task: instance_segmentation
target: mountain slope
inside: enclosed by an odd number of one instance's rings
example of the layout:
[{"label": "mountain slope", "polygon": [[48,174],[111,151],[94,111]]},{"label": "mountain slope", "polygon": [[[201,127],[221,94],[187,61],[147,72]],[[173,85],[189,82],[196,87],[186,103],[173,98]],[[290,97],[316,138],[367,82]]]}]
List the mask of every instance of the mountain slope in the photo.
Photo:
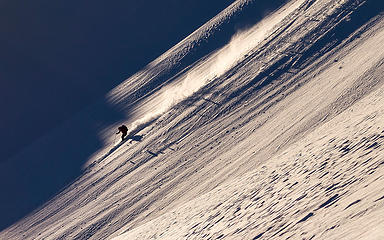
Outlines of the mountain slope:
[{"label": "mountain slope", "polygon": [[[164,85],[177,79],[179,75],[187,71],[196,61],[226,44],[238,27],[257,22],[268,9],[273,9],[282,4],[286,0],[272,1],[274,2],[262,0],[255,4],[251,1],[239,1],[234,4],[196,31],[183,41],[155,60],[142,70],[119,86],[105,98],[100,99],[57,127],[40,137],[35,142],[16,154],[11,158],[0,161],[0,187],[6,194],[8,198],[0,198],[0,210],[2,214],[0,225],[1,230],[27,215],[39,207],[80,176],[83,172],[82,166],[91,158],[100,151],[104,154],[105,150],[112,144],[116,124],[120,122],[130,122],[134,120],[133,112],[135,107],[140,107],[140,101],[144,101]],[[169,9],[170,14],[176,9]],[[71,100],[76,102],[76,96]],[[2,145],[5,150],[8,145]],[[59,89],[66,92],[65,88]],[[34,90],[28,87],[28,91]],[[41,114],[40,119],[45,117]],[[40,128],[37,125],[35,130]]]},{"label": "mountain slope", "polygon": [[[382,104],[384,49],[378,48],[384,39],[383,5],[378,1],[350,0],[342,1],[332,0],[291,1],[256,24],[236,35],[228,44],[196,61],[171,79],[139,96],[126,121],[136,136],[112,152],[105,148],[91,159],[80,177],[37,211],[1,233],[1,237],[16,239],[100,239],[117,237],[117,239],[203,239],[216,238],[239,239],[332,239],[364,237],[368,239],[380,239],[380,230],[372,227],[382,225],[383,199],[381,186],[384,180],[382,176],[383,108]],[[132,89],[140,89],[140,84],[133,85],[128,81],[110,93],[111,102],[124,107],[132,96]],[[176,47],[133,78],[139,79],[158,67],[162,59],[171,59],[169,53],[182,51]],[[114,139],[105,137],[108,144]]]}]

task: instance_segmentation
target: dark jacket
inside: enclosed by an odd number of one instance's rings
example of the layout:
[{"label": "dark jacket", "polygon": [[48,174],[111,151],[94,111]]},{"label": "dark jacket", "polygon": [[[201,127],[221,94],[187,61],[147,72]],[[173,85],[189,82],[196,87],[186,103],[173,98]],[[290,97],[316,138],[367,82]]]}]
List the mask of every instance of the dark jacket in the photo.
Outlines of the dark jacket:
[{"label": "dark jacket", "polygon": [[128,130],[128,128],[124,125],[123,125],[119,127],[118,128],[119,131],[115,134],[121,133],[119,132],[123,133],[123,135],[127,134]]}]

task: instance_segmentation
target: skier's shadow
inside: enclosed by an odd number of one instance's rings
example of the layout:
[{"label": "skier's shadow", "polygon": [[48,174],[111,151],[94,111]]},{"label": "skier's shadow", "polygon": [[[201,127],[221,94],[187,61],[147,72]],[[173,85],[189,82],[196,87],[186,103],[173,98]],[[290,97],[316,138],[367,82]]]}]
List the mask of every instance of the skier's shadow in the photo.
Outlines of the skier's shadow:
[{"label": "skier's shadow", "polygon": [[141,142],[143,137],[142,135],[135,135],[131,136],[127,136],[123,141],[116,145],[112,148],[106,153],[92,164],[89,166],[93,166],[95,163],[99,163],[105,159],[111,154],[124,144],[125,144],[130,140],[134,141]]},{"label": "skier's shadow", "polygon": [[127,140],[131,140],[139,142],[141,142],[143,137],[142,135],[132,135],[134,136],[129,136],[128,135]]}]

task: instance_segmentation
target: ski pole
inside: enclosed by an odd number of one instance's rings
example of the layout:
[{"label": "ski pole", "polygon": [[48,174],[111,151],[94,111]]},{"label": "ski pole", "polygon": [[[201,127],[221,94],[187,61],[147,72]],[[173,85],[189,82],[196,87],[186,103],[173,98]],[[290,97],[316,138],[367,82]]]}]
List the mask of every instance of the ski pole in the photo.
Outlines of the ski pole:
[{"label": "ski pole", "polygon": [[113,147],[115,144],[116,138],[116,134],[114,134]]}]

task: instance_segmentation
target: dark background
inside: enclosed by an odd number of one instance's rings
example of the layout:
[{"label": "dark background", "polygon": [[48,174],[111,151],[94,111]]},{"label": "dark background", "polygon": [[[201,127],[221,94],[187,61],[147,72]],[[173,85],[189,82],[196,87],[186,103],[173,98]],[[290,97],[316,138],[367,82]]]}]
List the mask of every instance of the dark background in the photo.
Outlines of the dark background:
[{"label": "dark background", "polygon": [[104,97],[107,92],[186,37],[233,2],[235,0],[197,0],[129,1],[118,0],[112,1],[36,0],[32,2],[25,0],[3,0],[0,5],[0,106],[2,114],[0,120],[0,188],[3,193],[0,199],[0,231],[38,209],[82,174],[84,164],[90,156],[105,146],[99,134],[103,127],[112,125],[127,119],[131,102],[159,86],[183,69],[202,57],[225,45],[236,32],[254,24],[269,12],[281,6],[287,0],[259,0],[249,1],[243,8],[220,24],[207,39],[199,39],[199,44],[169,69],[158,76],[143,82],[142,86],[124,98],[125,112],[108,103]]},{"label": "dark background", "polygon": [[117,0],[113,1],[93,0],[80,1],[70,0],[63,1],[41,0],[30,1],[24,0],[8,0],[0,2],[0,106],[2,114],[0,120],[1,143],[0,154],[0,162],[8,159],[23,148],[96,100],[103,97],[107,92],[133,74],[184,38],[233,2],[235,0],[165,0],[161,1],[155,0]]}]

